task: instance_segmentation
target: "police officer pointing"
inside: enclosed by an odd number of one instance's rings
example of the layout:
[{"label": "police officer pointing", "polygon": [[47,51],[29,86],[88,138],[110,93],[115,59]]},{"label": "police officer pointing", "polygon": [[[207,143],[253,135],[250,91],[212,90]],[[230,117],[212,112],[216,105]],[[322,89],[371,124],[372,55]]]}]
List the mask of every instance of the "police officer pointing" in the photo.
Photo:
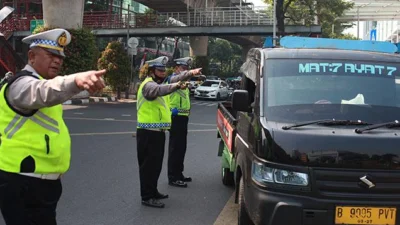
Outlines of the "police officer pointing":
[{"label": "police officer pointing", "polygon": [[162,168],[162,164],[164,155],[165,141],[165,132],[171,127],[171,115],[168,95],[178,90],[186,87],[184,83],[180,82],[199,72],[197,70],[177,76],[170,80],[169,84],[165,84],[166,73],[165,72],[165,66],[168,61],[168,57],[159,57],[157,59],[145,62],[148,66],[148,76],[141,84],[138,90],[137,99],[137,120],[138,120],[136,137],[137,143],[137,153],[139,168],[141,196],[143,205],[153,207],[162,208],[166,205],[159,200],[168,198],[168,195],[160,193],[157,188],[158,181]]},{"label": "police officer pointing", "polygon": [[64,48],[70,43],[71,39],[69,32],[63,29],[55,29],[26,37],[21,41],[31,45],[28,54],[28,63],[22,71],[18,73],[3,86],[0,91],[0,206],[3,217],[7,225],[28,225],[32,224],[49,225],[56,225],[56,207],[62,192],[62,187],[60,178],[70,167],[71,142],[68,129],[63,119],[63,109],[61,104],[83,90],[94,92],[104,88],[104,83],[101,77],[106,71],[90,71],[64,76],[57,76],[65,57]]},{"label": "police officer pointing", "polygon": [[[191,107],[190,98],[190,92],[188,88],[183,89],[185,90],[178,90],[170,95],[170,104],[172,116],[171,120],[172,122],[170,131],[169,142],[168,169],[168,177],[170,186],[183,187],[187,187],[187,183],[192,181],[192,177],[186,177],[183,175],[184,167],[184,160],[186,151],[188,126],[189,116]],[[174,79],[178,75],[187,73],[187,71],[192,61],[191,57],[184,57],[186,58],[175,59],[175,70],[170,79]]]}]

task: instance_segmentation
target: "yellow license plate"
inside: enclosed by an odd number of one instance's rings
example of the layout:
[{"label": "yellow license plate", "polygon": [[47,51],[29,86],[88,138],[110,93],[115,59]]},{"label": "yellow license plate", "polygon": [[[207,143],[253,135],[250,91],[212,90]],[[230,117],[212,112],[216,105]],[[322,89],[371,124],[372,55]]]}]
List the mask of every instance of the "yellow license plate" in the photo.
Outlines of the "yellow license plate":
[{"label": "yellow license plate", "polygon": [[376,207],[363,207],[341,206],[337,206],[335,214],[335,224],[346,224],[350,225],[357,224],[364,225],[362,224],[377,225],[395,225],[396,219],[396,208]]}]

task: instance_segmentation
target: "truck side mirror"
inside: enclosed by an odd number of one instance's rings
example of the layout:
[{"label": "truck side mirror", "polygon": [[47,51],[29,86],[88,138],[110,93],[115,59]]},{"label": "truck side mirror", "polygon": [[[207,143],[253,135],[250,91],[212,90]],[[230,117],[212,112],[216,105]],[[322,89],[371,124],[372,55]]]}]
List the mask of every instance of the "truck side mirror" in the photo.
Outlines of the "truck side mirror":
[{"label": "truck side mirror", "polygon": [[235,110],[239,111],[248,112],[249,110],[249,98],[248,91],[246,90],[235,90],[232,95],[232,108]]}]

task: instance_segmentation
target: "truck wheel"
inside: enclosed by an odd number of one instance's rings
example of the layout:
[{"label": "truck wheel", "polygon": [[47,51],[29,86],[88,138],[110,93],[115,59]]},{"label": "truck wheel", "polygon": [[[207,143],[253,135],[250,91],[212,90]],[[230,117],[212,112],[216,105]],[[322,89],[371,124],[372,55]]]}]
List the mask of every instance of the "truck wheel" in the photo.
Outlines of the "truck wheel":
[{"label": "truck wheel", "polygon": [[234,173],[229,170],[231,169],[227,168],[222,168],[221,172],[222,174],[222,183],[227,186],[231,186],[234,185]]},{"label": "truck wheel", "polygon": [[239,189],[239,200],[238,219],[238,225],[254,225],[254,224],[251,220],[246,210],[246,208],[243,195],[244,195],[244,184],[243,177],[240,178]]}]

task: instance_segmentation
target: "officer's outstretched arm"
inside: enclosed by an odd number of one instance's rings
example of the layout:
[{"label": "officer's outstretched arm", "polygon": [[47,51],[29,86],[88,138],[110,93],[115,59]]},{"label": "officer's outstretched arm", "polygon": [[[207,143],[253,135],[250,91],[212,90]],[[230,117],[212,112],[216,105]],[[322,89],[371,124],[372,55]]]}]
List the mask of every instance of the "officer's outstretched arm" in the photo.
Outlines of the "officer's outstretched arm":
[{"label": "officer's outstretched arm", "polygon": [[100,78],[106,71],[89,71],[66,76],[59,76],[49,80],[40,80],[30,76],[23,76],[12,83],[8,88],[6,95],[8,102],[17,109],[24,111],[29,111],[61,104],[80,92],[85,89],[91,92],[104,88],[104,81]]},{"label": "officer's outstretched arm", "polygon": [[190,79],[191,77],[196,75],[201,74],[201,69],[203,68],[192,69],[194,70],[184,71],[182,72],[178,75],[172,76],[170,80],[170,83],[175,83],[181,81],[186,81]]},{"label": "officer's outstretched arm", "polygon": [[153,100],[161,96],[165,96],[181,88],[182,84],[181,83],[165,84],[158,84],[155,82],[149,82],[145,84],[142,90],[142,93],[144,97],[148,100]]}]

